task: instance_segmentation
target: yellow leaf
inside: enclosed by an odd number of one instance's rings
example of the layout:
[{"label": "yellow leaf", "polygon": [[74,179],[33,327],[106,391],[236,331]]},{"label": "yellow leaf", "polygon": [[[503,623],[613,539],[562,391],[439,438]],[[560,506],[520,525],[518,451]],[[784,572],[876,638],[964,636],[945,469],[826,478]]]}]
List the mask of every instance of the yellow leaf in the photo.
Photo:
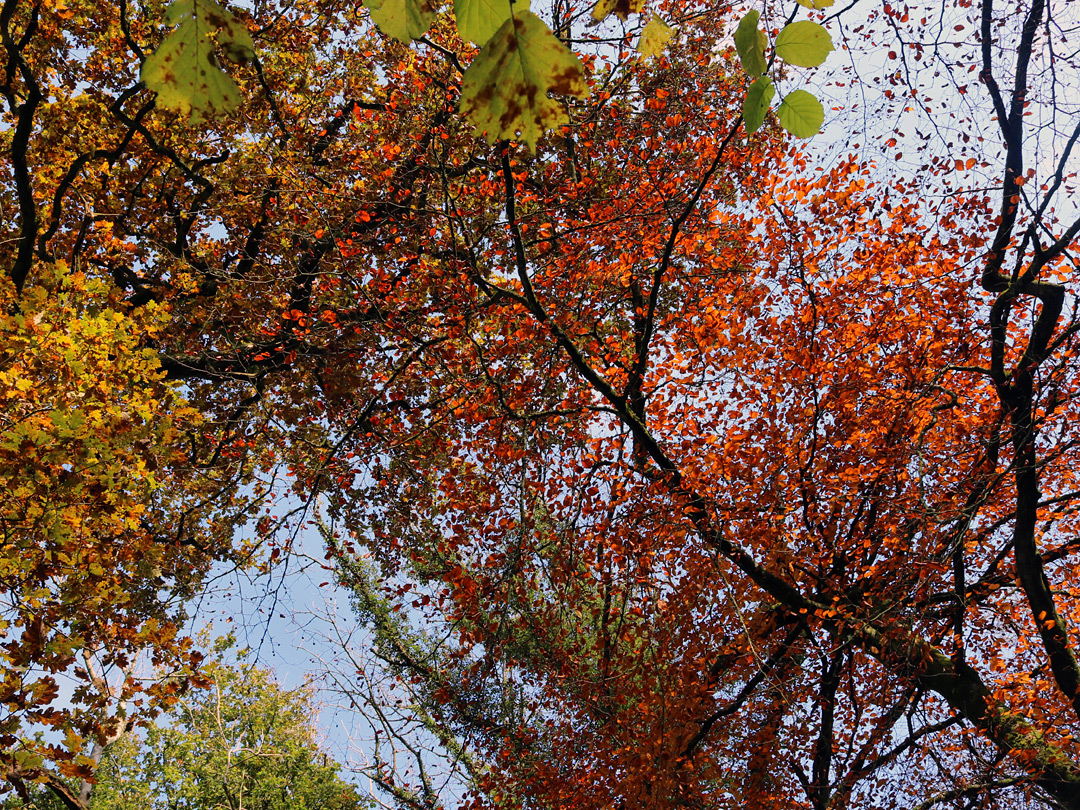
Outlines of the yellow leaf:
[{"label": "yellow leaf", "polygon": [[644,6],[644,0],[598,0],[592,12],[593,19],[598,23],[613,13],[620,19],[625,21],[631,13],[640,13]]},{"label": "yellow leaf", "polygon": [[668,42],[674,34],[674,30],[669,26],[657,15],[653,15],[641,33],[637,49],[644,57],[654,57],[660,55]]}]

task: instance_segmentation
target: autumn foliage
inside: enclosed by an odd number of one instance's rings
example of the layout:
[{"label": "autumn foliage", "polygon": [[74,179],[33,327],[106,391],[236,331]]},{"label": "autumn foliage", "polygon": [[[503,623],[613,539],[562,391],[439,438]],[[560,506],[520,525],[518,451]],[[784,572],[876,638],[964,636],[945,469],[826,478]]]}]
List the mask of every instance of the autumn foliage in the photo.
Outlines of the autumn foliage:
[{"label": "autumn foliage", "polygon": [[[509,142],[474,124],[477,109],[496,118],[521,100],[462,84],[479,54],[450,15],[416,2],[431,29],[409,47],[379,31],[364,8],[321,0],[232,6],[228,20],[251,33],[220,91],[232,114],[202,117],[139,83],[164,80],[189,49],[215,67],[244,33],[204,41],[189,27],[163,47],[162,4],[6,1],[0,16],[4,51],[4,311],[0,325],[2,597],[3,773],[15,791],[43,781],[72,807],[86,806],[101,748],[198,680],[198,657],[179,627],[211,564],[272,567],[288,555],[292,536],[319,515],[330,568],[354,594],[385,677],[409,698],[398,710],[359,688],[352,698],[376,728],[365,771],[388,801],[411,807],[672,808],[1080,807],[1078,448],[1075,167],[1077,62],[1066,41],[1077,11],[1045,0],[831,8],[821,0],[745,8],[680,0],[594,11],[558,0],[502,34],[539,24],[579,62],[562,95],[530,99],[545,114]],[[822,23],[838,50],[822,67],[791,44],[793,19]],[[793,120],[811,83],[824,104],[825,131],[810,142],[792,140]],[[142,680],[135,662],[141,652],[173,677]],[[658,21],[675,32],[638,49],[641,32]],[[385,28],[388,0],[370,12]]]}]

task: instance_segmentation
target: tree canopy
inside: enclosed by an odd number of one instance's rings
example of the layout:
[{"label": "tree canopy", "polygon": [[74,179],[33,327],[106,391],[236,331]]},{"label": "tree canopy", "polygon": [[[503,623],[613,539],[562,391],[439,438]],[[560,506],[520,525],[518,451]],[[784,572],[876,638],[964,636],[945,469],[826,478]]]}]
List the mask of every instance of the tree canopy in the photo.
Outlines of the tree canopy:
[{"label": "tree canopy", "polygon": [[0,774],[20,795],[43,783],[73,810],[86,806],[68,780],[90,782],[109,746],[207,681],[197,646],[181,631],[212,565],[275,567],[319,517],[330,566],[371,629],[372,657],[338,683],[374,726],[363,767],[381,800],[404,807],[675,808],[1080,807],[1080,733],[1077,312],[1078,7],[1054,0],[831,4],[826,0],[733,5],[684,0],[547,5],[320,0],[90,4],[84,0],[4,0],[0,15],[4,68],[0,350],[1,604]]}]

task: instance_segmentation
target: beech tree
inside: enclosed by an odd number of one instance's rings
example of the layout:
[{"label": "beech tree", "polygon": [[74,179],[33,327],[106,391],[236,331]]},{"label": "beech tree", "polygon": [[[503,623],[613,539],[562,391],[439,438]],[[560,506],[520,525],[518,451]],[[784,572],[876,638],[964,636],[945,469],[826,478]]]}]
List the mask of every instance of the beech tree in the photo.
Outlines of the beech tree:
[{"label": "beech tree", "polygon": [[[1076,657],[1076,367],[1074,149],[1077,137],[1076,9],[1058,2],[854,3],[839,11],[823,0],[740,8],[681,0],[584,8],[561,0],[477,31],[426,3],[354,5],[317,0],[226,7],[204,0],[163,7],[7,0],[0,13],[5,69],[4,185],[6,286],[4,476],[17,487],[5,507],[4,775],[16,790],[92,772],[95,744],[171,702],[199,662],[176,630],[210,563],[276,565],[319,498],[326,504],[328,554],[374,632],[377,650],[409,699],[397,721],[369,690],[355,695],[382,727],[369,772],[390,800],[409,806],[646,807],[1080,807],[1080,669]],[[460,787],[440,795],[427,752],[399,772],[386,746],[413,752],[441,750]],[[131,660],[146,648],[182,676],[143,694]],[[84,650],[116,669],[118,689],[79,662]],[[56,701],[59,673],[80,683],[69,707]],[[535,65],[523,56],[537,39],[553,57]],[[42,725],[66,735],[64,746],[32,735]],[[238,63],[219,76],[217,53]],[[499,84],[509,64],[522,81]]]}]

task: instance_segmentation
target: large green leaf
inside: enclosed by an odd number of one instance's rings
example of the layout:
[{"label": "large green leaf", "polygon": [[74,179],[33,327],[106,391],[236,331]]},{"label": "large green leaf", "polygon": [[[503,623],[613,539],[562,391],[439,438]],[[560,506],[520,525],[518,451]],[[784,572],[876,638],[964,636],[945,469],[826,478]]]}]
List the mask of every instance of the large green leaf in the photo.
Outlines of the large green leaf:
[{"label": "large green leaf", "polygon": [[454,0],[454,11],[459,34],[462,38],[473,42],[478,45],[486,43],[512,15],[512,8],[519,14],[529,10],[529,0]]},{"label": "large green leaf", "polygon": [[778,56],[790,64],[802,67],[815,67],[823,63],[833,48],[832,40],[825,28],[819,24],[811,21],[798,21],[787,25],[782,29],[775,42],[775,49]]},{"label": "large green leaf", "polygon": [[785,96],[777,112],[780,123],[783,128],[796,137],[807,138],[811,137],[819,132],[824,120],[824,112],[822,104],[815,96],[804,90],[795,90]]},{"label": "large green leaf", "polygon": [[743,108],[743,116],[748,134],[756,132],[761,126],[768,111],[775,92],[772,80],[766,76],[761,76],[753,82],[748,89]]},{"label": "large green leaf", "polygon": [[437,14],[437,6],[430,0],[364,0],[364,5],[368,8],[373,22],[386,34],[406,44],[426,34]]},{"label": "large green leaf", "polygon": [[583,67],[577,58],[550,30],[541,19],[531,12],[515,13],[515,17],[505,22],[499,30],[484,46],[464,75],[462,83],[461,110],[475,126],[478,134],[484,133],[489,143],[501,139],[518,137],[532,148],[544,132],[567,122],[567,117],[561,103],[550,98],[548,94],[553,93],[584,98],[588,93]]},{"label": "large green leaf", "polygon": [[178,26],[143,63],[140,76],[148,89],[157,92],[157,106],[189,115],[191,123],[198,123],[208,117],[222,115],[234,109],[241,102],[237,84],[220,68],[214,54],[217,46],[230,61],[240,63],[255,57],[253,42],[245,25],[230,12],[213,0],[176,0],[166,9],[165,23]]},{"label": "large green leaf", "polygon": [[734,37],[736,47],[743,68],[749,76],[756,77],[762,75],[766,68],[764,53],[767,42],[765,35],[758,27],[759,12],[751,9],[741,20],[736,30]]}]

